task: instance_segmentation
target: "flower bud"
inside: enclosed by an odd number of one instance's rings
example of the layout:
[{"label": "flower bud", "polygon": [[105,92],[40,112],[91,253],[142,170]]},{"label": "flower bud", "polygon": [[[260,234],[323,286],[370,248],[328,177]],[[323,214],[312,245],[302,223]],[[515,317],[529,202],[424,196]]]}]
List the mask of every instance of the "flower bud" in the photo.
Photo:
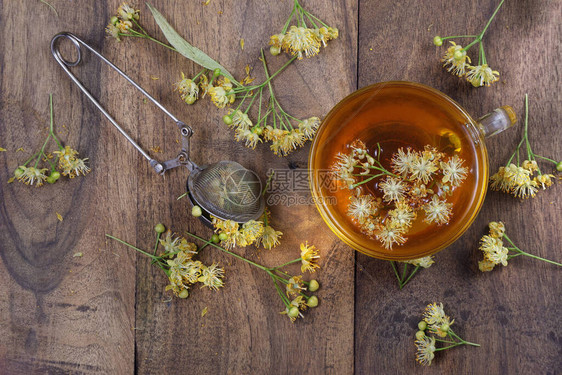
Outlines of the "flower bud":
[{"label": "flower bud", "polygon": [[258,135],[258,136],[262,135],[263,131],[263,128],[259,126],[255,126],[252,130],[252,132]]},{"label": "flower bud", "polygon": [[46,182],[50,184],[53,184],[57,182],[57,179],[56,179],[51,176],[49,176],[46,178]]},{"label": "flower bud", "polygon": [[424,331],[427,327],[427,323],[423,320],[419,322],[418,325],[419,330]]},{"label": "flower bud", "polygon": [[18,168],[14,171],[14,175],[16,178],[20,178],[24,173],[24,169],[22,168]]},{"label": "flower bud", "polygon": [[214,69],[213,73],[214,77],[218,77],[221,73],[221,69],[219,68],[215,68],[217,69]]},{"label": "flower bud", "polygon": [[444,332],[448,332],[449,328],[449,324],[445,323],[443,323],[440,328],[440,330]]},{"label": "flower bud", "polygon": [[293,306],[293,307],[290,308],[288,312],[288,316],[291,318],[295,318],[298,317],[299,313],[299,309],[298,308]]},{"label": "flower bud", "polygon": [[192,208],[191,212],[192,216],[196,217],[200,217],[202,214],[202,209],[198,206],[196,205]]},{"label": "flower bud", "polygon": [[320,286],[316,279],[312,279],[309,283],[308,290],[312,292],[314,292],[318,290]]},{"label": "flower bud", "polygon": [[196,98],[192,96],[187,96],[185,99],[185,103],[189,105],[193,104],[196,100]]},{"label": "flower bud", "polygon": [[224,233],[220,233],[218,236],[219,240],[224,241],[228,239],[228,235]]},{"label": "flower bud", "polygon": [[165,227],[162,223],[158,223],[154,228],[154,229],[156,233],[160,233],[160,234],[164,232],[165,231]]},{"label": "flower bud", "polygon": [[213,234],[210,240],[212,242],[216,244],[217,243],[220,241],[219,236],[220,235],[214,234]]},{"label": "flower bud", "polygon": [[114,25],[117,25],[119,21],[119,20],[117,16],[114,16],[110,18],[110,23]]},{"label": "flower bud", "polygon": [[462,51],[455,51],[453,55],[454,59],[458,61],[463,59],[466,55],[466,51],[460,50]]},{"label": "flower bud", "polygon": [[233,121],[231,116],[227,115],[224,115],[222,119],[225,124],[227,125],[231,125]]},{"label": "flower bud", "polygon": [[189,295],[189,293],[187,289],[183,289],[178,295],[178,297],[184,299],[188,297]]},{"label": "flower bud", "polygon": [[317,297],[315,296],[311,296],[308,300],[306,304],[310,307],[312,308],[317,307],[319,302]]},{"label": "flower bud", "polygon": [[415,336],[417,340],[422,340],[425,336],[425,332],[422,330],[416,332]]},{"label": "flower bud", "polygon": [[52,177],[55,181],[59,179],[61,176],[60,172],[56,171],[53,171],[51,172],[49,177]]},{"label": "flower bud", "polygon": [[561,171],[562,173],[562,160],[560,163],[559,161],[556,165],[556,169],[557,171]]},{"label": "flower bud", "polygon": [[434,45],[437,46],[441,46],[443,43],[443,41],[441,37],[439,36],[435,36],[433,40]]},{"label": "flower bud", "polygon": [[280,54],[281,50],[282,49],[278,46],[274,46],[274,45],[270,47],[270,51],[271,55],[276,56]]}]

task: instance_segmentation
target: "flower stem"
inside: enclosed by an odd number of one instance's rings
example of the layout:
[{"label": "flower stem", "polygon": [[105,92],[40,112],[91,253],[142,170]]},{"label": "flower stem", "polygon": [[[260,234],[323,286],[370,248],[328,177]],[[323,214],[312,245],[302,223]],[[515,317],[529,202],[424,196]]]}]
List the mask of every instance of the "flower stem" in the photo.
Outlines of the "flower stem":
[{"label": "flower stem", "polygon": [[518,252],[519,254],[529,256],[529,257],[544,261],[548,263],[554,264],[560,266],[562,266],[562,264],[557,262],[540,257],[526,252],[517,247],[509,237],[508,237],[504,232],[503,237],[514,247],[509,249],[511,249]]},{"label": "flower stem", "polygon": [[390,261],[390,263],[393,269],[395,275],[399,283],[400,288],[401,290],[402,281],[400,277],[396,266],[394,261]]},{"label": "flower stem", "polygon": [[502,5],[503,5],[504,1],[505,0],[501,0],[500,4],[497,7],[486,25],[482,31],[479,35],[478,38],[481,40],[484,34],[490,25],[492,21],[496,15]]},{"label": "flower stem", "polygon": [[269,270],[274,271],[278,269],[288,265],[291,264],[298,262],[302,260],[302,258],[298,258],[293,260],[278,266],[271,268],[269,268]]},{"label": "flower stem", "polygon": [[[209,243],[212,246],[226,253],[246,262],[263,270],[269,273],[270,269],[247,259],[241,256],[213,243]],[[203,238],[193,234],[189,232],[185,232],[186,234],[199,240],[207,243],[209,242]]]},{"label": "flower stem", "polygon": [[121,243],[143,254],[155,260],[159,260],[159,258],[134,246],[122,240],[112,236],[108,234],[106,234],[106,237],[108,237]]},{"label": "flower stem", "polygon": [[408,277],[402,284],[401,288],[403,288],[410,280],[416,273],[419,270],[420,266],[416,266],[416,268],[412,271]]}]

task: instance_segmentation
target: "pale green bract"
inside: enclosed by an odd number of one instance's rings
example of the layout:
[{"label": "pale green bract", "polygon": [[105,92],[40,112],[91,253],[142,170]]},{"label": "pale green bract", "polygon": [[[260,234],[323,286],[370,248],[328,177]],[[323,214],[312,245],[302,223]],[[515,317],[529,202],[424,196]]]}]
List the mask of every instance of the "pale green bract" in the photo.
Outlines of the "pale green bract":
[{"label": "pale green bract", "polygon": [[149,4],[147,2],[147,5],[159,27],[168,41],[180,54],[201,66],[210,70],[220,69],[222,75],[230,79],[235,84],[240,85],[240,83],[221,65],[199,49],[193,46],[180,36],[167,21],[161,13]]}]

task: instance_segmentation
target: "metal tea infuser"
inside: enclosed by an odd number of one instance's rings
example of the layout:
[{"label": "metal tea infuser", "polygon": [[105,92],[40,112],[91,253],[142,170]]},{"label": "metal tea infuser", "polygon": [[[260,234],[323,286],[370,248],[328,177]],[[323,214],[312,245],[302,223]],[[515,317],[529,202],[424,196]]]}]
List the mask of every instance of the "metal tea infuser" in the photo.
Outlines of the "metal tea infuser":
[{"label": "metal tea infuser", "polygon": [[[189,159],[190,139],[193,133],[192,128],[175,117],[162,105],[122,71],[97,51],[73,34],[67,32],[63,32],[54,36],[51,42],[51,51],[55,59],[71,79],[116,128],[149,162],[152,168],[159,174],[163,175],[167,170],[181,166],[187,167],[189,174],[187,181],[188,196],[193,204],[199,206],[204,210],[203,221],[209,224],[210,220],[209,214],[224,220],[231,220],[242,223],[252,220],[257,220],[263,213],[265,204],[261,189],[261,181],[256,174],[233,161],[222,161],[206,166],[199,166]],[[118,124],[76,77],[70,72],[69,67],[77,66],[81,61],[81,46],[83,46],[122,76],[176,123],[180,130],[182,139],[180,152],[176,158],[162,162],[155,160],[134,141]],[[63,58],[59,49],[59,41],[62,38],[70,40],[76,48],[77,56],[76,61],[68,61]]]}]

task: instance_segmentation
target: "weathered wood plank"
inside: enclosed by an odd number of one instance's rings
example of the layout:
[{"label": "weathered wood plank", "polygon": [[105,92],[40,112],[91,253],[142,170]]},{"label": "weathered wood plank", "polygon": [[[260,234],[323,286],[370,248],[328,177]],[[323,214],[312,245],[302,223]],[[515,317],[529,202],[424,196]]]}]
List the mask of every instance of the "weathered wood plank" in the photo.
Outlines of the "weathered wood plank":
[{"label": "weathered wood plank", "polygon": [[[48,373],[132,373],[134,369],[134,300],[135,280],[130,275],[135,272],[135,255],[123,253],[114,256],[112,247],[105,245],[104,233],[110,229],[117,235],[127,238],[127,233],[134,233],[136,217],[136,173],[124,174],[124,166],[138,159],[133,153],[122,154],[120,142],[108,142],[109,130],[97,111],[92,108],[51,57],[49,40],[58,32],[69,29],[96,45],[102,45],[106,10],[103,2],[81,4],[79,9],[61,1],[50,1],[58,9],[58,17],[44,4],[37,2],[2,2],[0,17],[3,37],[0,41],[1,58],[0,131],[3,147],[9,150],[0,154],[2,160],[0,222],[1,279],[0,308],[2,318],[0,341],[0,372],[12,374]],[[88,157],[93,172],[85,177],[38,188],[6,183],[14,169],[41,146],[49,126],[48,95],[53,92],[57,131],[63,142],[78,149],[83,157]],[[105,91],[100,62],[87,59],[85,65],[78,69],[79,75],[96,96]],[[59,212],[65,219],[58,221],[55,212]],[[83,252],[83,257],[72,257],[76,252]],[[25,152],[17,152],[18,147],[23,147]]]},{"label": "weathered wood plank", "polygon": [[[270,251],[236,250],[248,257],[271,266],[298,257],[300,242],[307,240],[321,249],[323,270],[317,276],[323,286],[319,295],[321,306],[294,324],[279,314],[283,307],[268,276],[260,271],[208,248],[200,257],[206,262],[217,261],[227,269],[226,286],[218,292],[195,288],[187,300],[169,300],[169,293],[163,291],[167,281],[163,274],[142,257],[138,260],[136,304],[136,365],[139,373],[169,372],[218,373],[283,373],[301,371],[312,373],[349,373],[353,371],[353,266],[354,253],[342,246],[323,224],[312,204],[293,206],[276,205],[271,207],[274,225],[285,234],[281,247]],[[286,158],[275,157],[267,146],[260,145],[254,152],[233,141],[233,135],[220,120],[226,111],[219,110],[205,98],[192,106],[186,106],[172,90],[182,71],[192,76],[199,70],[177,54],[139,40],[127,40],[120,45],[129,52],[114,57],[127,66],[132,76],[152,75],[161,78],[155,82],[145,78],[142,83],[182,119],[191,124],[194,130],[192,156],[196,162],[204,163],[233,159],[254,170],[264,178],[269,169],[288,169],[289,163],[305,169],[308,146]],[[231,2],[211,1],[207,7],[195,2],[154,1],[154,5],[185,38],[218,60],[238,77],[243,77],[246,64],[253,68],[252,75],[263,80],[258,48],[267,48],[268,37],[281,28],[290,11],[291,2]],[[307,1],[311,11],[340,28],[342,37],[324,50],[318,58],[294,63],[275,83],[280,101],[298,117],[323,116],[340,99],[356,88],[356,4],[352,1],[332,5]],[[207,236],[211,231],[189,216],[187,200],[174,200],[185,191],[186,171],[172,171],[163,179],[152,172],[143,160],[138,162],[137,243],[152,247],[154,223],[161,221],[179,232],[188,230]],[[159,145],[167,155],[173,156],[177,150],[178,131],[151,106],[138,116],[147,122],[139,125],[139,136],[144,145]],[[144,6],[141,23],[151,32],[162,37]],[[267,54],[272,72],[288,60],[285,56],[274,58]],[[323,73],[328,68],[339,73],[331,75]],[[238,46],[241,38],[245,40],[244,51]],[[202,319],[201,312],[206,306],[209,312]],[[294,193],[309,198],[309,192]]]},{"label": "weathered wood plank", "polygon": [[[434,301],[443,301],[446,309],[455,319],[458,333],[470,341],[481,343],[481,348],[462,347],[437,354],[431,372],[448,373],[555,373],[559,369],[560,327],[560,271],[554,266],[529,259],[515,258],[508,267],[482,275],[477,267],[479,238],[484,234],[488,221],[501,220],[506,223],[508,234],[521,247],[541,256],[560,261],[558,225],[562,218],[558,197],[560,186],[555,186],[530,201],[521,202],[497,192],[490,192],[479,216],[464,236],[448,249],[437,255],[435,265],[417,275],[403,291],[399,291],[389,263],[358,255],[356,281],[355,361],[357,373],[401,373],[424,372],[415,361],[414,333],[424,306]],[[475,89],[444,71],[438,62],[445,49],[433,47],[433,35],[448,35],[479,32],[497,5],[498,1],[482,1],[463,3],[448,1],[419,3],[415,1],[377,2],[361,1],[360,6],[359,87],[384,80],[411,80],[434,86],[455,99],[476,117],[504,104],[512,105],[522,119],[524,92],[530,93],[530,136],[536,152],[558,159],[562,157],[558,146],[561,142],[560,71],[560,25],[555,15],[560,13],[560,2],[507,1],[491,26],[485,40],[488,60],[491,66],[501,72],[500,81],[490,88]],[[507,160],[522,135],[522,120],[517,127],[489,140],[488,147],[492,172]]]}]

